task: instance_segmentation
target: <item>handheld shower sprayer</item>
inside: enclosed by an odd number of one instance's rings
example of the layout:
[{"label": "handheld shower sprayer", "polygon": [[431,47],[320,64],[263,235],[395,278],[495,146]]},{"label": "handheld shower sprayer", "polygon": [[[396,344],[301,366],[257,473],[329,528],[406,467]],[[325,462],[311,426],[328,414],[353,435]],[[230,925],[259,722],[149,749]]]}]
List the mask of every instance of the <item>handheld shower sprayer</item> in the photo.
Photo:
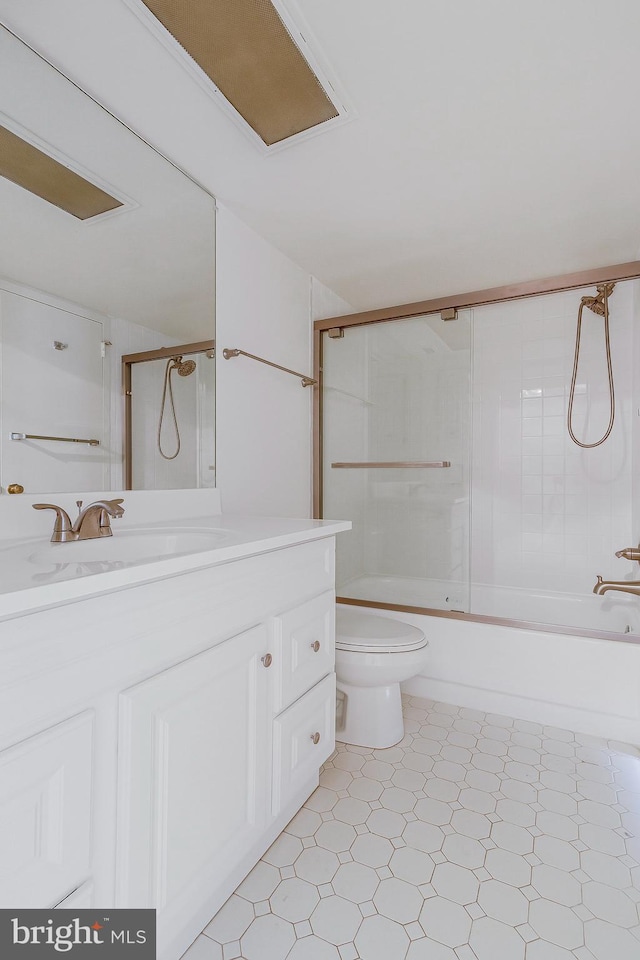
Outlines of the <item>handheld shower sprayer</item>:
[{"label": "handheld shower sprayer", "polygon": [[[180,434],[175,407],[171,374],[176,370],[179,376],[186,377],[190,376],[196,369],[196,362],[191,359],[184,360],[180,355],[170,358],[167,362],[165,369],[161,407],[157,435],[157,444],[160,455],[166,460],[173,460],[178,456],[181,446]],[[167,392],[169,396],[169,400],[176,438],[176,448],[174,453],[170,455],[165,453],[162,447],[161,435],[165,411]]]},{"label": "handheld shower sprayer", "polygon": [[[613,427],[615,416],[615,394],[611,356],[609,322],[608,300],[615,287],[615,282],[608,282],[597,285],[596,296],[582,296],[578,313],[573,369],[569,397],[567,420],[567,428],[570,437],[575,444],[585,449],[594,448],[602,444],[609,436]],[[606,431],[600,439],[591,443],[586,443],[578,440],[572,429],[573,408],[580,352],[582,313],[585,306],[599,316],[604,318],[605,347],[609,392],[610,417]]]}]

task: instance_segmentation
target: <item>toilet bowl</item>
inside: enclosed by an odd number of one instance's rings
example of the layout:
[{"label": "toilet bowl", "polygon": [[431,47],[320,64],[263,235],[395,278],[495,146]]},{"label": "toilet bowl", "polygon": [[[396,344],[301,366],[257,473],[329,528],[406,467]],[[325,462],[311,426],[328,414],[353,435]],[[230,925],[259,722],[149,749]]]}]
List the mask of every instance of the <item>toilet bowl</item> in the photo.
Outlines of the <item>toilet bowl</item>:
[{"label": "toilet bowl", "polygon": [[428,642],[423,632],[416,627],[394,619],[362,613],[355,609],[338,606],[336,614],[336,666],[338,697],[338,712],[336,739],[342,742],[375,748],[389,747],[400,741],[404,735],[400,683],[420,673],[426,660]]}]

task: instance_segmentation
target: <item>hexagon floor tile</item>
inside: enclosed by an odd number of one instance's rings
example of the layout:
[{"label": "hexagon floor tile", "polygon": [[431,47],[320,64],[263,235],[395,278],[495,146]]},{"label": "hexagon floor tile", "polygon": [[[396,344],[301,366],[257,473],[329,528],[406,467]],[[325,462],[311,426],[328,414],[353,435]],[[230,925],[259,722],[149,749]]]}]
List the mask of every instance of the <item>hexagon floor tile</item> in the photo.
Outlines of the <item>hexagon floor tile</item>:
[{"label": "hexagon floor tile", "polygon": [[324,767],[317,790],[184,955],[183,960],[636,960],[640,957],[640,749],[552,727],[405,696],[406,733],[401,743],[385,751],[340,745]]}]

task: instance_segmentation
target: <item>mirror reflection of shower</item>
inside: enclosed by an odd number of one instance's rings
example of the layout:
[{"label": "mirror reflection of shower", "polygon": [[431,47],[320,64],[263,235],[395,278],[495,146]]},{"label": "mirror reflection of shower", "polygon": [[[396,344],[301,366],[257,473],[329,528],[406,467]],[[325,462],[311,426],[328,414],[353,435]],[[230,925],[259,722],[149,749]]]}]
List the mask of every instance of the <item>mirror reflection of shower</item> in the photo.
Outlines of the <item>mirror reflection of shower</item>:
[{"label": "mirror reflection of shower", "polygon": [[195,489],[215,486],[215,344],[213,340],[185,343],[165,343],[153,349],[122,355],[122,377],[124,400],[123,438],[124,442],[124,489]]},{"label": "mirror reflection of shower", "polygon": [[[615,418],[615,392],[611,356],[609,322],[608,300],[615,287],[615,282],[598,284],[596,296],[582,296],[578,313],[573,368],[569,397],[567,417],[567,427],[570,438],[577,445],[585,449],[595,448],[604,443],[611,433]],[[596,314],[604,318],[604,327],[605,349],[608,380],[610,414],[607,429],[600,439],[591,443],[583,442],[577,439],[572,428],[573,410],[580,353],[582,318],[583,310],[585,306]]]},{"label": "mirror reflection of shower", "polygon": [[[160,455],[166,460],[173,460],[180,454],[181,444],[180,431],[176,412],[171,375],[175,370],[181,378],[190,376],[196,370],[196,363],[193,359],[183,360],[182,356],[176,356],[167,361],[165,370],[157,434],[157,445]],[[171,454],[164,452],[162,445],[162,430],[167,398],[167,393],[169,398],[169,404],[175,432],[175,451]]]}]

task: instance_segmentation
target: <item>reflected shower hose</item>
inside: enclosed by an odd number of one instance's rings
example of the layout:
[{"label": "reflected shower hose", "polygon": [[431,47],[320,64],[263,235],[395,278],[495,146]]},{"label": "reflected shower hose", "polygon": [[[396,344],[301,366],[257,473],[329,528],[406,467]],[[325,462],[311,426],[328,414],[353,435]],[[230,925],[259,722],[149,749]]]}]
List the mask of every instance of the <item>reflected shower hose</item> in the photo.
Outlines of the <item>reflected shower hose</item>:
[{"label": "reflected shower hose", "polygon": [[[602,444],[609,436],[613,427],[615,416],[615,394],[612,367],[610,341],[608,299],[615,287],[615,283],[605,283],[597,286],[597,297],[582,296],[578,314],[573,369],[570,389],[567,420],[568,433],[573,442],[582,448],[593,448]],[[610,416],[608,426],[603,436],[594,443],[584,443],[577,439],[572,428],[572,418],[580,351],[580,345],[582,318],[582,313],[585,306],[604,318],[605,346],[608,377],[610,409]]]},{"label": "reflected shower hose", "polygon": [[[176,369],[179,375],[185,377],[190,375],[196,369],[196,363],[192,360],[183,361],[181,355],[169,359],[166,364],[160,414],[157,435],[157,444],[160,455],[166,460],[174,460],[178,455],[181,447],[180,434],[176,413],[171,378],[171,373]],[[162,448],[161,435],[166,403],[167,391],[169,395],[169,399],[176,437],[176,452],[170,455],[165,453]]]}]

